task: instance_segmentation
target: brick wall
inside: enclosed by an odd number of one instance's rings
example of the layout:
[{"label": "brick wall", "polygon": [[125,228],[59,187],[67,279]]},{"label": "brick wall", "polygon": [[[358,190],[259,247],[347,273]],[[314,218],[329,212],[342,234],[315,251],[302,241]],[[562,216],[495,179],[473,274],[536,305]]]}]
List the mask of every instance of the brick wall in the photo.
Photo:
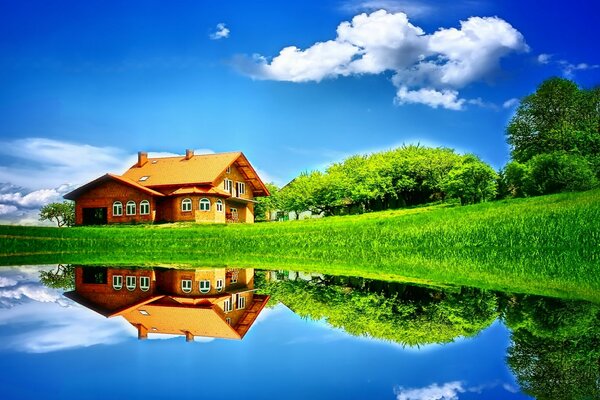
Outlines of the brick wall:
[{"label": "brick wall", "polygon": [[[155,200],[152,195],[116,181],[107,181],[87,191],[76,200],[75,215],[76,213],[76,224],[80,226],[83,222],[83,208],[107,208],[107,223],[121,223],[154,222],[156,215],[156,207]],[[147,200],[150,204],[150,215],[140,215],[140,201]],[[117,201],[121,201],[123,208],[122,216],[117,216],[113,215],[113,203]],[[136,215],[126,215],[126,205],[128,201],[134,201],[136,204]]]}]

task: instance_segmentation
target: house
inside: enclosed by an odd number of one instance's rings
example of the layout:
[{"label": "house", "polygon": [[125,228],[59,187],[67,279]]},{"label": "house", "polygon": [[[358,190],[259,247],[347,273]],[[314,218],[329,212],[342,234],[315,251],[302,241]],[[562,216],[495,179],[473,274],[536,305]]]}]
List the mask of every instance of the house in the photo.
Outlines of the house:
[{"label": "house", "polygon": [[168,334],[185,336],[187,341],[192,341],[195,336],[234,339],[243,338],[269,300],[269,296],[254,293],[254,269],[232,269],[220,268],[185,270],[158,268],[148,269],[126,268],[86,267],[75,267],[75,290],[65,293],[66,297],[108,318],[120,316],[127,320],[137,331],[139,339],[146,339],[149,334]]},{"label": "house", "polygon": [[130,168],[122,175],[106,174],[66,194],[63,198],[75,201],[75,224],[81,225],[191,221],[200,222],[235,222],[254,223],[254,197],[270,195],[268,190],[243,153],[239,152],[197,155],[191,150],[187,150],[185,156],[151,158],[144,152],[138,152],[138,162]]}]

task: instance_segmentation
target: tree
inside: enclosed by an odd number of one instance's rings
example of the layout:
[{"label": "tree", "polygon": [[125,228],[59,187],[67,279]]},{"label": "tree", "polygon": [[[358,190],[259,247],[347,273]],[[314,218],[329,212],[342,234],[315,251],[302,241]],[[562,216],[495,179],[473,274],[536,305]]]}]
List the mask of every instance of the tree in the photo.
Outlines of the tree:
[{"label": "tree", "polygon": [[448,196],[459,198],[462,204],[469,204],[486,201],[494,198],[497,190],[497,175],[493,168],[474,155],[466,155],[461,162],[452,168],[449,172],[442,186]]},{"label": "tree", "polygon": [[254,213],[256,221],[261,221],[268,220],[271,212],[281,209],[280,208],[279,188],[273,183],[266,183],[265,185],[270,192],[270,196],[256,198],[256,203],[254,207]]},{"label": "tree", "polygon": [[535,155],[527,164],[528,170],[523,183],[525,192],[529,195],[540,195],[556,193],[564,191],[574,191],[589,190],[597,185],[597,181],[595,175],[590,168],[590,164],[587,159],[580,155],[568,154],[564,152],[554,152],[552,153]]},{"label": "tree", "polygon": [[59,227],[66,226],[72,226],[75,221],[75,212],[74,203],[69,201],[65,201],[62,203],[51,203],[42,207],[40,211],[39,216],[40,221],[55,221]]},{"label": "tree", "polygon": [[572,81],[561,78],[551,78],[541,83],[536,92],[524,98],[517,109],[507,128],[507,140],[511,148],[512,158],[517,161],[523,163],[528,161],[536,155],[558,151],[563,151],[588,157],[596,157],[600,152],[600,89],[585,90],[581,89]]}]

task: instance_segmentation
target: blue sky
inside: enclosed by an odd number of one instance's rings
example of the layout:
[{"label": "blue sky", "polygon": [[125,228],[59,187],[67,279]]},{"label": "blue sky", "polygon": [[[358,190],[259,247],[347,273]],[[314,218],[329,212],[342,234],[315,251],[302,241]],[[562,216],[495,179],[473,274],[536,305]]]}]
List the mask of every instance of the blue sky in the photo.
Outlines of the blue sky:
[{"label": "blue sky", "polygon": [[271,2],[224,1],[214,2],[182,1],[177,2],[139,1],[118,2],[42,1],[0,2],[0,222],[32,223],[40,205],[57,199],[67,190],[109,171],[120,173],[131,164],[137,151],[182,154],[186,148],[216,152],[242,150],[265,179],[284,184],[302,171],[320,168],[352,154],[387,149],[408,142],[448,146],[463,152],[472,152],[499,169],[509,157],[503,131],[519,99],[532,92],[541,81],[552,76],[569,77],[585,88],[600,82],[599,19],[593,2],[576,0],[568,2],[476,1],[341,0],[337,1]]}]

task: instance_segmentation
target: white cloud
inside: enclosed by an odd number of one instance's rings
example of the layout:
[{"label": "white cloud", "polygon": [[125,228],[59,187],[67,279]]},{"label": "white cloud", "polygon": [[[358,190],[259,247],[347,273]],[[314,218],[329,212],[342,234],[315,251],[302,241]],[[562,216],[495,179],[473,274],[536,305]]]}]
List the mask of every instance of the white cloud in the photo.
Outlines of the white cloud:
[{"label": "white cloud", "polygon": [[575,64],[563,59],[555,59],[553,54],[538,54],[537,61],[541,64],[546,65],[551,64],[555,65],[559,67],[564,77],[570,79],[574,78],[575,72],[578,71],[582,71],[600,68],[600,65],[594,64],[585,63],[585,62]]},{"label": "white cloud", "polygon": [[229,37],[230,31],[226,26],[224,23],[218,23],[216,27],[216,31],[212,33],[209,35],[210,39],[215,40],[223,39]]},{"label": "white cloud", "polygon": [[458,393],[463,393],[466,391],[463,387],[463,383],[458,381],[445,383],[441,386],[436,383],[433,384],[424,388],[414,388],[406,389],[402,387],[396,388],[395,392],[397,400],[458,400]]},{"label": "white cloud", "polygon": [[3,215],[12,213],[18,210],[19,209],[15,206],[11,205],[0,204],[0,215]]},{"label": "white cloud", "polygon": [[447,109],[456,110],[461,110],[466,100],[458,98],[458,92],[454,90],[448,90],[438,91],[434,89],[430,89],[408,90],[405,86],[401,86],[398,90],[396,96],[396,101],[398,104],[419,103],[427,105],[434,108],[442,107]]},{"label": "white cloud", "polygon": [[552,56],[551,54],[545,54],[543,53],[538,55],[537,60],[540,64],[547,64],[549,63]]},{"label": "white cloud", "polygon": [[518,103],[519,105],[520,100],[516,98],[512,98],[507,100],[503,103],[503,108],[507,109],[516,106]]},{"label": "white cloud", "polygon": [[360,14],[338,25],[336,39],[316,43],[305,49],[290,46],[282,49],[278,55],[271,59],[255,54],[252,59],[240,57],[233,61],[241,72],[256,79],[263,79],[296,82],[318,82],[324,79],[365,74],[378,74],[388,71],[393,73],[392,81],[402,96],[396,99],[398,104],[421,103],[434,107],[442,107],[454,110],[461,110],[465,100],[459,99],[457,90],[469,84],[490,77],[499,67],[500,59],[512,52],[529,51],[522,35],[507,22],[497,17],[472,17],[460,23],[460,28],[441,28],[432,34],[426,34],[423,29],[410,23],[404,12],[391,13],[381,9],[370,14]]}]

